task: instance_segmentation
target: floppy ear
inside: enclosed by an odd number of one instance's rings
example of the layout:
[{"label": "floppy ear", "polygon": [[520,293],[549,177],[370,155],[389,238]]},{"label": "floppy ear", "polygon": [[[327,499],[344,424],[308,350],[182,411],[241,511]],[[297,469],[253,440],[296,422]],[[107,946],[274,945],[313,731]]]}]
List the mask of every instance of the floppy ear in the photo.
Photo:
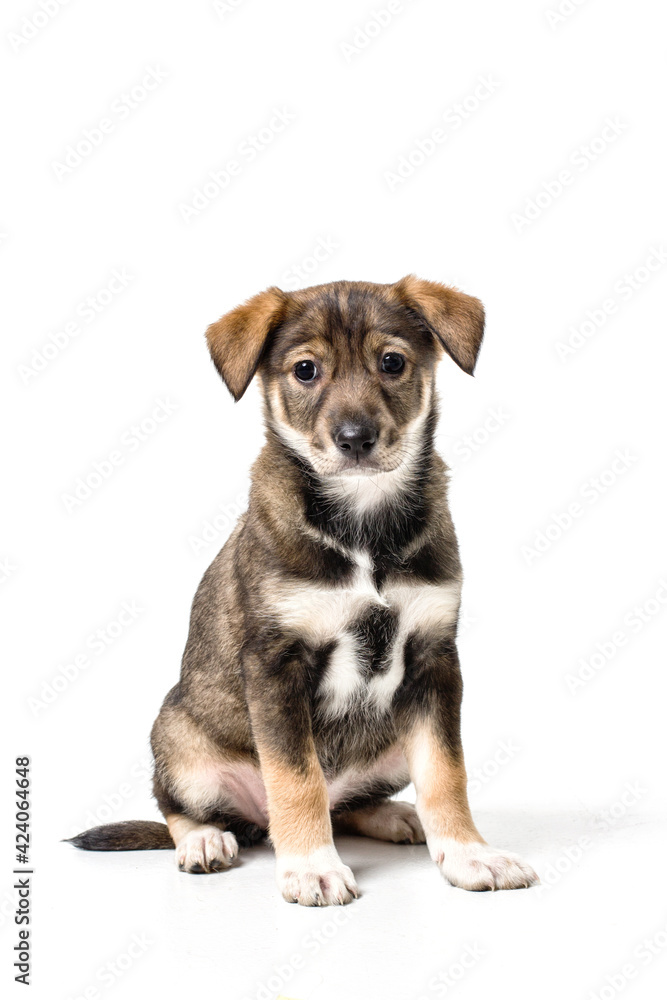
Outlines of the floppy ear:
[{"label": "floppy ear", "polygon": [[236,401],[243,396],[259,365],[270,334],[281,322],[286,308],[287,296],[278,287],[272,287],[250,298],[207,328],[206,337],[210,353],[216,368]]},{"label": "floppy ear", "polygon": [[465,372],[472,375],[484,333],[484,308],[480,300],[463,293],[457,289],[409,275],[397,282],[395,286],[402,300],[408,307],[417,312],[444,349]]}]

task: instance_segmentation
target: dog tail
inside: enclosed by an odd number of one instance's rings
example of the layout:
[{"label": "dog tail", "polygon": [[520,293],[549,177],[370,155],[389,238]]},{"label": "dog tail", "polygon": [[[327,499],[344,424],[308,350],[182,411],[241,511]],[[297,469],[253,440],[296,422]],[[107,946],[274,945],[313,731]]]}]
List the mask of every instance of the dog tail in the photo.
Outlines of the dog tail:
[{"label": "dog tail", "polygon": [[166,824],[152,821],[123,821],[95,827],[65,841],[83,850],[96,851],[121,851],[173,849],[175,845]]}]

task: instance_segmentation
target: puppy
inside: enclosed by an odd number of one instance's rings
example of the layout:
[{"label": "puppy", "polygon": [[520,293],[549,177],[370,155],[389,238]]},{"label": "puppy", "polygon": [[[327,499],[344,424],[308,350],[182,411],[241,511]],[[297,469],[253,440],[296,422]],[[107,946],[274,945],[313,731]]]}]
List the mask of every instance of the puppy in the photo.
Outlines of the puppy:
[{"label": "puppy", "polygon": [[[189,873],[218,872],[231,866],[239,850],[268,834],[277,854],[277,882],[285,900],[306,905],[345,904],[358,895],[355,877],[336,852],[334,831],[401,843],[427,843],[431,857],[450,884],[473,890],[522,888],[538,881],[532,869],[515,855],[488,847],[475,826],[468,805],[460,728],[462,684],[455,642],[462,580],[458,549],[447,501],[447,469],[432,445],[436,421],[435,372],[443,352],[472,375],[483,335],[484,313],[480,301],[449,287],[410,276],[390,285],[341,281],[289,293],[270,287],[208,327],[207,341],[216,368],[236,401],[257,376],[264,402],[267,441],[253,468],[248,510],[204,576],[195,598],[179,683],[168,694],[151,733],[155,763],[154,794],[167,823],[121,822],[89,830],[71,841],[88,851],[175,848],[178,868]],[[390,798],[412,781],[417,789],[417,807]]]}]

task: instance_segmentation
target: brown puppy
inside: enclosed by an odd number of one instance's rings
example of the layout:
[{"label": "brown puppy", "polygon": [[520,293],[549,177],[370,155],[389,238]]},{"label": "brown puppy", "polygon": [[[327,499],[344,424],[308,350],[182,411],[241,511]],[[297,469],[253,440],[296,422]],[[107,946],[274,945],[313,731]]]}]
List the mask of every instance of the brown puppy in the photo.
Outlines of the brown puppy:
[{"label": "brown puppy", "polygon": [[[489,848],[478,833],[469,811],[460,730],[461,678],[455,642],[462,579],[457,544],[448,508],[446,467],[433,448],[436,365],[444,350],[467,373],[472,373],[483,336],[484,316],[481,302],[456,290],[410,276],[393,285],[339,282],[287,294],[271,287],[211,325],[206,335],[215,366],[237,401],[257,373],[264,400],[268,439],[253,469],[249,508],[204,577],[194,601],[180,681],[168,695],[152,730],[156,798],[168,824],[133,822],[96,828],[73,839],[77,846],[98,851],[175,847],[178,866],[189,873],[217,871],[230,866],[239,849],[269,834],[276,851],[278,882],[284,898],[307,905],[343,904],[357,895],[356,880],[335,851],[332,829],[398,842],[427,842],[432,857],[450,883],[470,889],[514,888],[535,883],[536,873],[516,856]],[[412,780],[417,790],[417,809],[389,798]]]}]

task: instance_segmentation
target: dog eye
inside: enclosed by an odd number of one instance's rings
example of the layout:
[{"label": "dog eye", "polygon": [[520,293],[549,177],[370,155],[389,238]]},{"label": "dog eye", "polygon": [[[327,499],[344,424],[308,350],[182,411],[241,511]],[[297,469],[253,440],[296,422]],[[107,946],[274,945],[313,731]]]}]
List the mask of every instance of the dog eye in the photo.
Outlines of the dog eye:
[{"label": "dog eye", "polygon": [[301,382],[310,382],[318,375],[316,364],[308,359],[297,363],[294,368],[294,374]]},{"label": "dog eye", "polygon": [[384,355],[381,362],[381,370],[386,373],[396,374],[403,370],[405,363],[405,359],[401,354],[392,352]]}]

